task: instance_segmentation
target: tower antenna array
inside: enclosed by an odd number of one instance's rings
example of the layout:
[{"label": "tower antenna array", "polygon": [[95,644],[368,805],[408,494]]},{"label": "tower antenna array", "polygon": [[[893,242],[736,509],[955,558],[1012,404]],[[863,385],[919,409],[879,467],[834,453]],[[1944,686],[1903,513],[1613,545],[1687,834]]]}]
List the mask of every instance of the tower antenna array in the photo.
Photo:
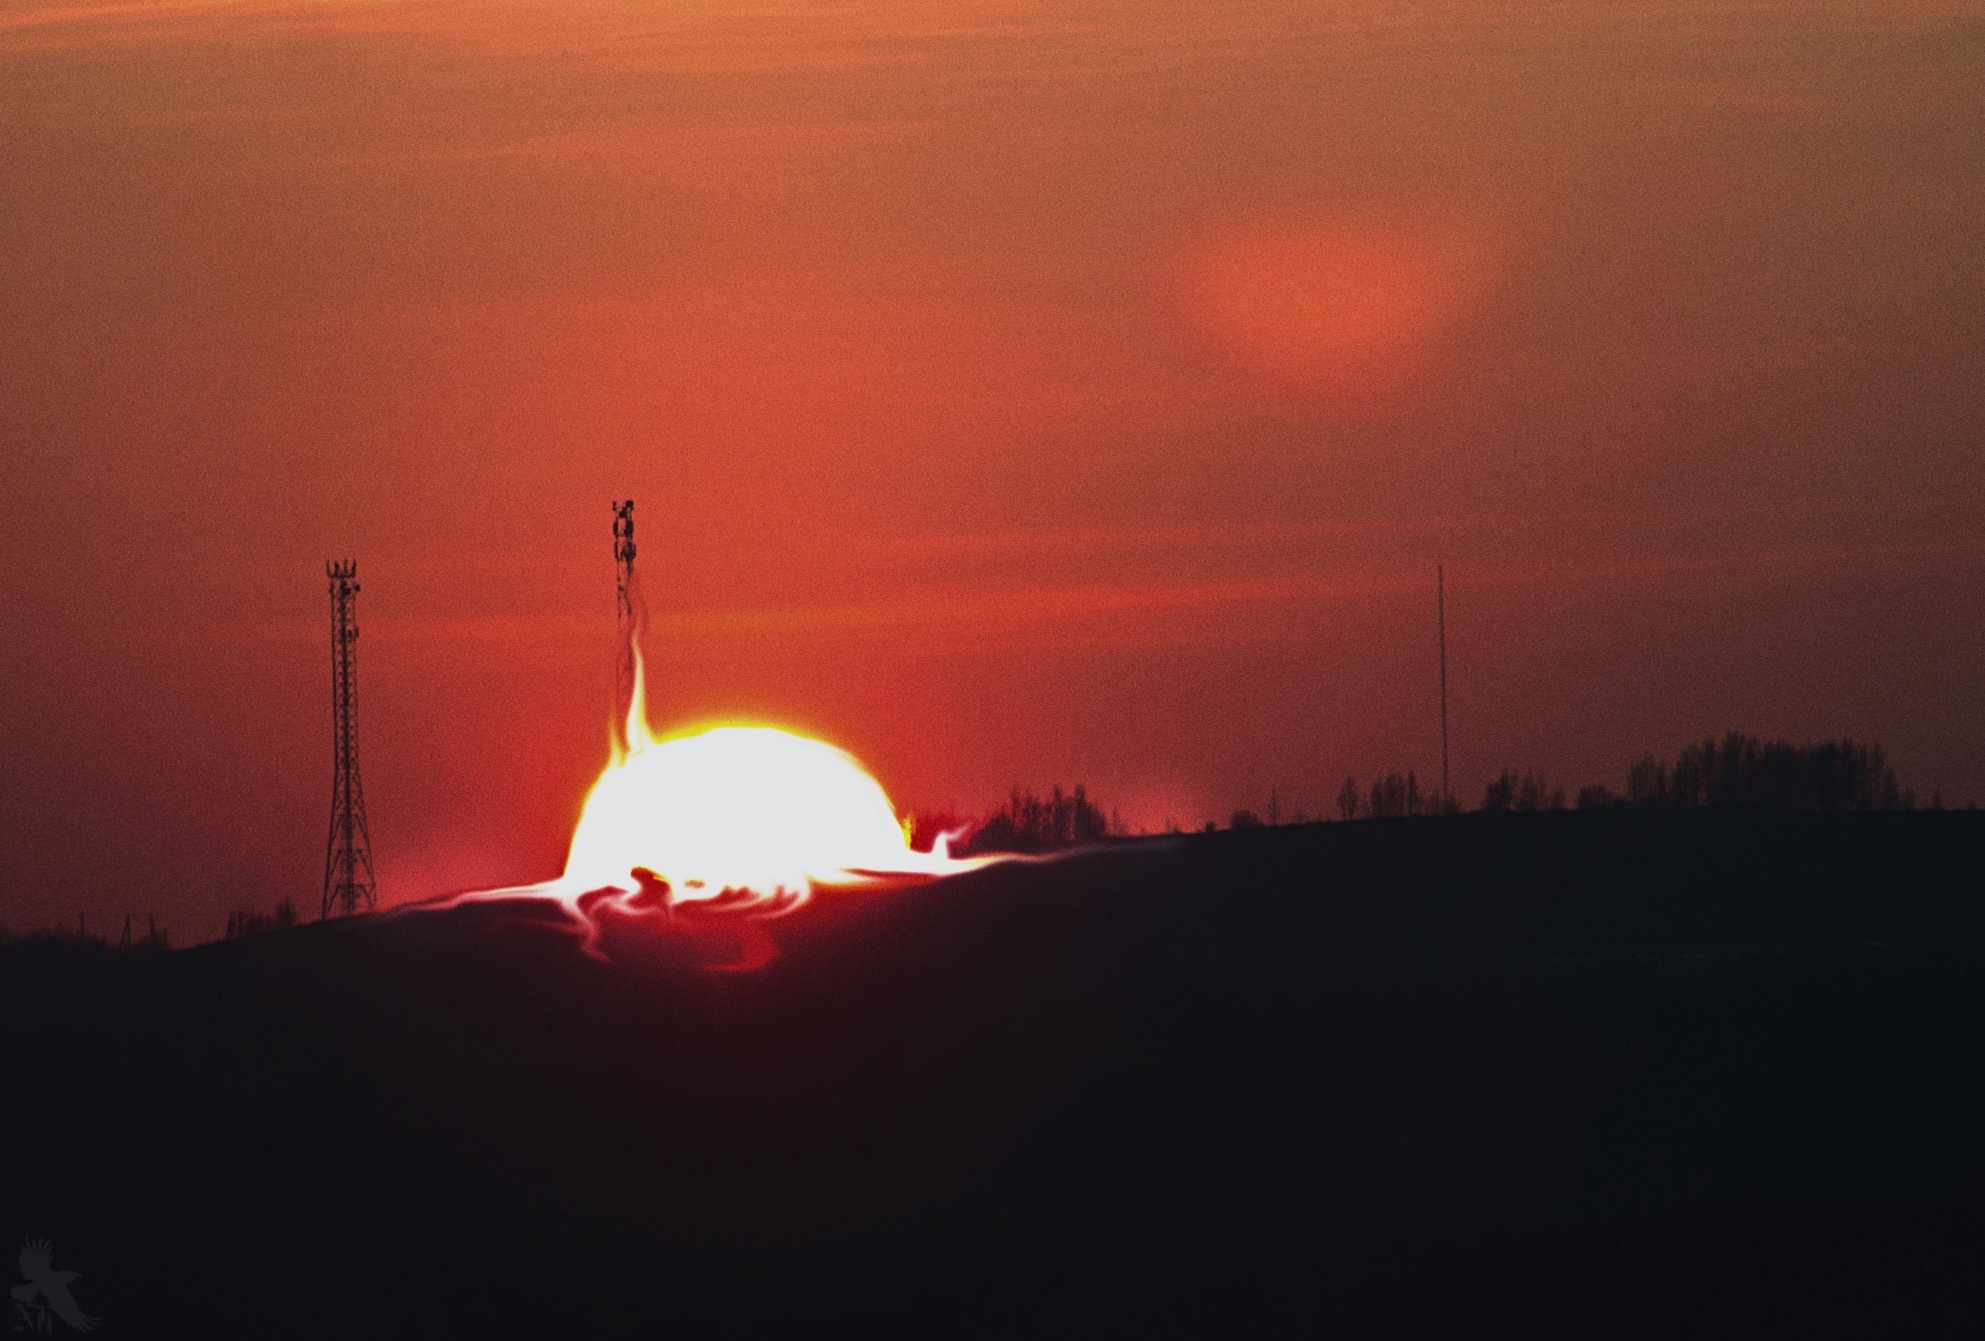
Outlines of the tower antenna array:
[{"label": "tower antenna array", "polygon": [[634,691],[635,660],[634,651],[638,633],[634,587],[634,563],[636,552],[633,515],[634,501],[630,499],[612,504],[614,516],[613,530],[617,580],[617,640],[614,719],[616,732],[624,730]]},{"label": "tower antenna array", "polygon": [[355,560],[341,562],[326,561],[331,607],[334,732],[334,785],[321,917],[358,912],[361,903],[368,910],[375,906],[375,881],[357,749],[356,698],[356,644],[358,636],[354,603],[359,591]]}]

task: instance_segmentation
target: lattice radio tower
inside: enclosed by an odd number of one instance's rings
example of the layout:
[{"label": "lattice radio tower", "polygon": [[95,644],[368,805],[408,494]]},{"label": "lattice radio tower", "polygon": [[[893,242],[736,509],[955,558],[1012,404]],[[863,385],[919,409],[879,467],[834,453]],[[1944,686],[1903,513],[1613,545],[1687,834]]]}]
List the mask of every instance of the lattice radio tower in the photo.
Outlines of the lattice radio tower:
[{"label": "lattice radio tower", "polygon": [[614,716],[614,728],[617,736],[626,730],[627,718],[634,694],[635,648],[638,633],[634,585],[634,563],[636,552],[633,514],[634,500],[613,503],[613,529],[617,579],[617,641]]},{"label": "lattice radio tower", "polygon": [[358,757],[356,713],[356,641],[355,599],[359,593],[355,561],[327,562],[331,608],[335,776],[321,915],[357,913],[361,904],[368,910],[375,906],[375,882]]}]

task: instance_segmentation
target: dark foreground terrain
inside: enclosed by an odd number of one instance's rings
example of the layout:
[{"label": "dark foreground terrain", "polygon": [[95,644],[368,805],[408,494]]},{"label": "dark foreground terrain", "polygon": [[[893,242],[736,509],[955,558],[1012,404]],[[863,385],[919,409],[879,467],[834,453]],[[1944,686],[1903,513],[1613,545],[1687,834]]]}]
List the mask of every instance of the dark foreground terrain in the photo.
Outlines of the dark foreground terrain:
[{"label": "dark foreground terrain", "polygon": [[1818,817],[1695,811],[1488,815],[1260,830],[1137,842],[882,895],[829,898],[777,926],[780,958],[758,973],[707,972],[708,943],[618,927],[602,965],[520,905],[317,925],[177,953],[121,957],[32,942],[0,952],[6,1083],[0,1094],[0,1276],[23,1237],[46,1238],[104,1336],[792,1335],[860,1325],[891,1334],[1417,1333],[1978,1335],[1985,1306],[1985,816],[1959,812]]}]

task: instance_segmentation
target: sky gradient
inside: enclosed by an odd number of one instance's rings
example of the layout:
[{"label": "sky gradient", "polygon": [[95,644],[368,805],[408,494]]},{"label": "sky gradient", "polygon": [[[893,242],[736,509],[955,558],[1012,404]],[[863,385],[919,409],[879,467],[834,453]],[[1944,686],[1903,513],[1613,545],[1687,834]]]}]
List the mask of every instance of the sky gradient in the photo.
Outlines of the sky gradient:
[{"label": "sky gradient", "polygon": [[1084,783],[1134,825],[1197,824],[1242,806],[1325,813],[1346,773],[1439,772],[1433,569],[1447,565],[1454,782],[1467,801],[1505,764],[1618,787],[1632,758],[1718,732],[1878,739],[1919,794],[1985,800],[1985,263],[1985,5],[1949,3],[1012,3],[164,3],[0,6],[0,635],[5,643],[0,924],[14,929],[156,911],[185,938],[216,935],[230,906],[318,902],[330,788],[327,556],[359,561],[362,756],[383,902],[551,876],[606,749],[614,602],[609,500],[636,498],[655,726],[719,718],[782,723],[855,751],[904,808],[977,810],[1017,784]]}]

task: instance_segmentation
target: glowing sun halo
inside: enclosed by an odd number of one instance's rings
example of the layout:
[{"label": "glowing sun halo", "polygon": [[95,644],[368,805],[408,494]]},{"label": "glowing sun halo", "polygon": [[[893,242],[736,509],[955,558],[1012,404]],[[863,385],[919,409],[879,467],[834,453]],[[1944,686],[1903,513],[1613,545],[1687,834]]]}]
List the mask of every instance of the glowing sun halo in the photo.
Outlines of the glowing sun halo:
[{"label": "glowing sun halo", "polygon": [[644,740],[602,776],[589,795],[575,833],[563,883],[586,889],[625,885],[634,868],[646,868],[669,882],[677,902],[713,898],[726,890],[805,896],[814,883],[846,882],[867,873],[944,873],[957,868],[940,843],[935,853],[914,852],[883,789],[852,757],[834,746],[769,727],[723,727],[660,742]]},{"label": "glowing sun halo", "polygon": [[929,853],[915,850],[883,789],[851,755],[829,744],[765,726],[722,726],[661,740],[647,729],[641,661],[634,651],[634,692],[609,763],[585,800],[562,876],[544,884],[466,893],[423,909],[501,898],[536,898],[557,902],[584,939],[584,949],[597,956],[602,916],[609,914],[666,928],[731,929],[741,957],[713,968],[756,968],[776,953],[757,920],[790,912],[808,901],[818,886],[854,886],[894,877],[934,878],[973,869],[997,858],[952,858],[944,835]]}]

